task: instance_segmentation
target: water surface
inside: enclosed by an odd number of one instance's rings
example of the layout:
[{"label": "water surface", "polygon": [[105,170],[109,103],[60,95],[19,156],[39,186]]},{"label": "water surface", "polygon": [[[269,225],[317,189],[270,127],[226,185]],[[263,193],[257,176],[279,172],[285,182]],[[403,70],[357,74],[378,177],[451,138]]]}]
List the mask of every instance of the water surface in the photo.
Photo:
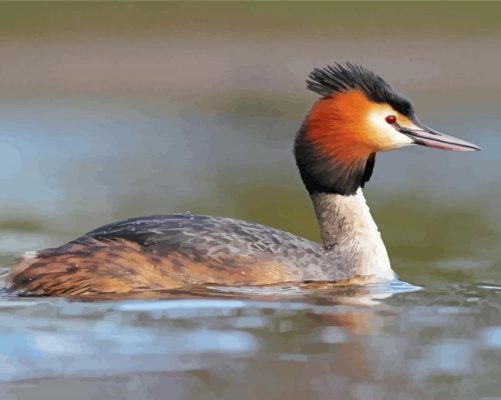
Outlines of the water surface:
[{"label": "water surface", "polygon": [[72,398],[77,399],[99,398],[126,399],[170,397],[182,399],[285,398],[403,399],[444,398],[456,399],[497,398],[501,388],[498,378],[501,359],[501,287],[486,284],[454,285],[420,288],[400,284],[389,287],[356,288],[308,287],[293,287],[231,290],[217,287],[192,289],[146,295],[136,299],[107,299],[80,301],[57,299],[4,297],[0,299],[0,375],[2,399]]},{"label": "water surface", "polygon": [[[497,213],[489,182],[499,179],[496,174],[479,181],[477,168],[487,168],[494,156],[489,151],[464,159],[417,150],[378,157],[375,174],[366,193],[389,249],[394,269],[405,279],[424,289],[401,285],[385,288],[298,287],[243,289],[204,287],[138,295],[134,299],[112,296],[81,300],[0,296],[0,391],[2,399],[97,398],[121,399],[160,398],[185,399],[233,399],[237,398],[314,399],[495,399],[501,391],[498,378],[501,361],[501,297]],[[277,124],[275,115],[248,118],[254,106],[245,104],[242,112],[208,116],[196,110],[177,115],[156,112],[157,103],[125,104],[116,98],[112,106],[86,99],[53,99],[10,101],[0,108],[4,125],[0,130],[4,138],[1,162],[6,187],[13,188],[3,196],[4,215],[0,220],[0,259],[5,267],[24,251],[62,243],[94,227],[123,216],[186,211],[239,217],[273,225],[314,239],[318,237],[314,217],[294,167],[289,146],[296,125],[293,117]],[[499,140],[482,119],[475,142],[489,142],[496,146]],[[468,138],[468,124],[462,124],[454,134]],[[255,125],[265,125],[272,132],[259,137]],[[476,182],[476,195],[471,193],[469,182]]]},{"label": "water surface", "polygon": [[423,289],[395,283],[392,287],[336,288],[328,285],[249,288],[198,287],[126,297],[107,296],[85,300],[0,296],[0,400],[63,399],[377,399],[501,399],[501,255],[500,170],[501,12],[497,3],[322,3],[184,4],[140,3],[7,4],[0,7],[0,265],[6,268],[24,251],[60,244],[118,218],[187,211],[248,219],[316,240],[320,237],[309,201],[292,159],[292,139],[315,96],[305,90],[304,79],[312,68],[347,59],[375,70],[412,99],[421,120],[436,129],[482,146],[481,153],[453,154],[418,147],[377,155],[375,170],[365,194],[388,249],[393,267],[402,279]]}]

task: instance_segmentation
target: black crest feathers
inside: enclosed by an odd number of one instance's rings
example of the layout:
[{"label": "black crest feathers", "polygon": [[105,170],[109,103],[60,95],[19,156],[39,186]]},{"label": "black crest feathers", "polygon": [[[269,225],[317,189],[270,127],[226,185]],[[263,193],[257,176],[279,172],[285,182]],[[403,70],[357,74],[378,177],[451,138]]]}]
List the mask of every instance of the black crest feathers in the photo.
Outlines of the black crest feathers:
[{"label": "black crest feathers", "polygon": [[309,75],[309,79],[307,79],[307,88],[324,97],[329,97],[333,95],[337,92],[345,92],[356,89],[360,90],[371,100],[378,103],[387,103],[392,106],[395,110],[406,116],[411,117],[414,115],[412,104],[407,98],[394,91],[388,83],[375,73],[364,68],[364,67],[347,62],[345,66],[336,62],[333,66],[327,66],[324,68],[315,68]]}]

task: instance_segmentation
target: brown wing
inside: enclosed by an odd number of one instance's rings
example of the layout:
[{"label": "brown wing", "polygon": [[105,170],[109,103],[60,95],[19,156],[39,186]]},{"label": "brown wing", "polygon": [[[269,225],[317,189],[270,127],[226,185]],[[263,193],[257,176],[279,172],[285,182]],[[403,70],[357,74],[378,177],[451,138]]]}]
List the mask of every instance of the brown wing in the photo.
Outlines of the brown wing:
[{"label": "brown wing", "polygon": [[45,250],[30,258],[25,258],[12,268],[7,280],[9,289],[21,294],[59,296],[81,296],[108,293],[125,293],[178,288],[188,284],[211,283],[230,285],[257,285],[283,282],[289,280],[289,276],[281,265],[269,259],[240,255],[229,255],[222,257],[213,257],[193,253],[185,254],[178,250],[173,250],[160,256],[146,250],[139,244],[126,239],[98,240],[87,236],[57,248]]},{"label": "brown wing", "polygon": [[62,246],[37,252],[34,257],[25,258],[13,267],[8,278],[8,287],[18,293],[41,295],[83,295],[105,293],[120,293],[177,288],[189,284],[211,283],[225,285],[262,285],[301,280],[306,266],[318,264],[320,251],[318,245],[305,239],[265,226],[234,219],[186,214],[169,215],[134,218],[113,223],[94,230],[79,238]]}]

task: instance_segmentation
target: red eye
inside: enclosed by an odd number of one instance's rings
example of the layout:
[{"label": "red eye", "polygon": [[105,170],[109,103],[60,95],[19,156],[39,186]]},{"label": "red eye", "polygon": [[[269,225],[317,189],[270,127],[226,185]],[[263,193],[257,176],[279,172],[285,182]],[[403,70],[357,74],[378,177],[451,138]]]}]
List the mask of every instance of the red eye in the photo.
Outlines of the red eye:
[{"label": "red eye", "polygon": [[395,116],[394,115],[390,115],[386,117],[385,120],[388,124],[392,124],[396,123],[396,119],[397,120]]}]

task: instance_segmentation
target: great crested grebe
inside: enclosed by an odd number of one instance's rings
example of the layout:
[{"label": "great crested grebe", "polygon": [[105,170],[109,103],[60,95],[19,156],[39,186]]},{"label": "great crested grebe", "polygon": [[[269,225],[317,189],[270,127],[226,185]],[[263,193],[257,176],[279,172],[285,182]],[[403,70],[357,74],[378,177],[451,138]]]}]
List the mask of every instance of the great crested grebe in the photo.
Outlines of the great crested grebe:
[{"label": "great crested grebe", "polygon": [[392,280],[395,276],[378,229],[370,214],[361,189],[370,178],[374,167],[376,152],[391,150],[414,144],[454,151],[480,150],[474,144],[434,131],[418,121],[410,101],[393,90],[382,78],[362,67],[348,63],[313,70],[307,81],[308,88],[321,96],[308,113],[295,139],[294,152],[301,177],[311,198],[320,227],[323,245],[273,228],[230,218],[181,214],[141,217],[119,221],[96,229],[66,244],[27,255],[12,268],[7,279],[7,288],[19,294],[65,296],[79,296],[109,293],[131,293],[140,291],[178,288],[187,285],[208,283],[226,285],[261,285],[314,280],[359,284]]}]

